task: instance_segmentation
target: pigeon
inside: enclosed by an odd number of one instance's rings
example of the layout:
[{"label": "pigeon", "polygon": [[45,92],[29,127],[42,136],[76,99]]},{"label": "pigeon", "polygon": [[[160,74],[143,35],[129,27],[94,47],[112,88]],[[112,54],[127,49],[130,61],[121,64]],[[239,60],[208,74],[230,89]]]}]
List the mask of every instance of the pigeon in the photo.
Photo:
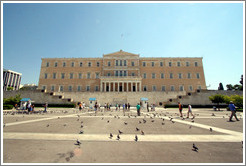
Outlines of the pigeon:
[{"label": "pigeon", "polygon": [[215,114],[213,112],[211,116],[215,116]]},{"label": "pigeon", "polygon": [[154,120],[150,121],[153,122],[154,122]]},{"label": "pigeon", "polygon": [[191,129],[193,127],[191,126],[188,128]]},{"label": "pigeon", "polygon": [[143,122],[139,121],[139,125],[140,124]]},{"label": "pigeon", "polygon": [[109,123],[109,120],[106,122]]},{"label": "pigeon", "polygon": [[136,127],[136,131],[139,131],[139,128]]},{"label": "pigeon", "polygon": [[182,118],[182,120],[185,120],[185,118]]},{"label": "pigeon", "polygon": [[166,119],[163,118],[162,120],[164,121]]},{"label": "pigeon", "polygon": [[123,123],[126,125],[129,123],[125,122]]},{"label": "pigeon", "polygon": [[57,118],[60,119],[60,117]]},{"label": "pigeon", "polygon": [[172,121],[170,122],[174,123],[176,122]]},{"label": "pigeon", "polygon": [[110,133],[110,139],[114,136],[112,135],[114,134]]},{"label": "pigeon", "polygon": [[210,128],[210,132],[214,131],[212,130],[214,129]]},{"label": "pigeon", "polygon": [[65,127],[66,125],[67,124],[62,125]]},{"label": "pigeon", "polygon": [[116,118],[116,116],[113,117]]},{"label": "pigeon", "polygon": [[81,123],[81,128],[83,128],[83,125]]},{"label": "pigeon", "polygon": [[83,134],[85,132],[81,130],[79,134]]},{"label": "pigeon", "polygon": [[193,151],[194,151],[198,152],[198,148],[193,142]]},{"label": "pigeon", "polygon": [[79,119],[76,120],[79,121]]},{"label": "pigeon", "polygon": [[48,123],[46,127],[49,127],[49,125]]},{"label": "pigeon", "polygon": [[4,122],[3,128],[4,127],[6,126]]},{"label": "pigeon", "polygon": [[103,120],[105,118],[100,119]]},{"label": "pigeon", "polygon": [[84,121],[81,121],[81,125],[83,122]]},{"label": "pigeon", "polygon": [[146,123],[146,121],[147,120],[143,119],[143,123]]},{"label": "pigeon", "polygon": [[194,123],[194,120],[190,121],[193,123]]},{"label": "pigeon", "polygon": [[224,115],[223,118],[225,118]]},{"label": "pigeon", "polygon": [[144,135],[144,131],[141,130],[141,134]]},{"label": "pigeon", "polygon": [[76,115],[79,117],[80,117],[80,115]]},{"label": "pigeon", "polygon": [[170,120],[171,122],[173,118],[170,118]]},{"label": "pigeon", "polygon": [[120,117],[117,118],[120,119]]},{"label": "pigeon", "polygon": [[80,145],[82,143],[77,139],[75,146],[76,145]]},{"label": "pigeon", "polygon": [[118,133],[117,138],[117,140],[120,140],[120,137]]},{"label": "pigeon", "polygon": [[136,134],[135,136],[135,140],[137,143],[138,139],[138,136]]},{"label": "pigeon", "polygon": [[120,135],[121,134],[123,133],[123,132],[119,130],[118,129]]},{"label": "pigeon", "polygon": [[164,125],[166,124],[162,122],[162,125]]}]

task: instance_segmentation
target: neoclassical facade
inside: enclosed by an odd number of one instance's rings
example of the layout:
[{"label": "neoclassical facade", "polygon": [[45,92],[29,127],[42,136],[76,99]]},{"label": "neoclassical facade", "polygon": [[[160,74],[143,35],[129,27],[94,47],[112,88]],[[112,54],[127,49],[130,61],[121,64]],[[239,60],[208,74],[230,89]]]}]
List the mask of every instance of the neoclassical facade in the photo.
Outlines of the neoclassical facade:
[{"label": "neoclassical facade", "polygon": [[120,50],[121,51],[103,55],[103,58],[42,58],[42,61],[38,89],[46,89],[46,91],[71,92],[133,92],[144,91],[148,92],[159,91],[182,91],[193,92],[199,89],[206,89],[205,77],[204,74],[202,58],[198,57],[187,58],[179,57],[175,58],[171,57],[140,57],[140,55],[127,52]]}]

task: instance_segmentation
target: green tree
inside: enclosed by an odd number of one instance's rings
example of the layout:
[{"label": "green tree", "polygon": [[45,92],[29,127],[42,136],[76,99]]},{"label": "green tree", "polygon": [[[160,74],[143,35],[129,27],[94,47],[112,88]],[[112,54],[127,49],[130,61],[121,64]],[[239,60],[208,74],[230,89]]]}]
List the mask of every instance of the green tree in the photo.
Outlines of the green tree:
[{"label": "green tree", "polygon": [[21,98],[20,95],[21,94],[16,95],[15,97],[5,98],[3,100],[3,104],[9,105],[13,105],[14,106],[16,104],[20,103]]},{"label": "green tree", "polygon": [[220,108],[219,104],[221,103],[225,103],[227,100],[225,96],[225,95],[220,94],[217,94],[210,96],[209,99],[212,103],[217,103],[217,107],[220,112]]},{"label": "green tree", "polygon": [[223,84],[221,83],[219,83],[218,91],[219,90],[224,90]]},{"label": "green tree", "polygon": [[227,84],[227,86],[226,84],[227,90],[233,90],[234,88],[235,87],[231,84]]},{"label": "green tree", "polygon": [[7,91],[9,91],[13,90],[13,87],[7,87]]},{"label": "green tree", "polygon": [[235,86],[234,84],[234,89],[237,90],[242,90],[242,88],[243,90],[242,85],[236,84]]},{"label": "green tree", "polygon": [[233,102],[237,107],[242,108],[243,106],[243,96],[237,95],[232,95],[231,97],[230,95],[230,100],[233,101]]}]

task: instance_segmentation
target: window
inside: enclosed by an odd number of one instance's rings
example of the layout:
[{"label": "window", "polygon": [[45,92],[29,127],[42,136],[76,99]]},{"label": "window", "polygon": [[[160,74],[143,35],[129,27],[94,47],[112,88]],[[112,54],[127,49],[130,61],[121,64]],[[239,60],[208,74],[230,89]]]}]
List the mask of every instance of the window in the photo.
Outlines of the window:
[{"label": "window", "polygon": [[180,67],[181,65],[181,63],[179,62],[177,62],[177,66]]},{"label": "window", "polygon": [[90,91],[90,86],[86,86],[86,91]]},{"label": "window", "polygon": [[118,76],[118,71],[115,71],[115,76]]},{"label": "window", "polygon": [[63,86],[60,86],[59,89],[62,93],[63,90]]},{"label": "window", "polygon": [[161,79],[164,79],[164,73],[161,73]]},{"label": "window", "polygon": [[108,66],[111,66],[111,62],[109,60],[108,62]]},{"label": "window", "polygon": [[61,73],[61,79],[64,79],[65,77],[65,73]]},{"label": "window", "polygon": [[71,92],[72,90],[72,86],[71,85],[68,87],[68,91]]},{"label": "window", "polygon": [[119,71],[120,74],[118,75],[122,76],[123,76],[123,75],[122,71]]},{"label": "window", "polygon": [[143,66],[145,67],[146,66],[146,62],[143,62],[142,65]]},{"label": "window", "polygon": [[90,79],[91,76],[90,73],[87,73],[87,79]]},{"label": "window", "polygon": [[174,92],[175,88],[172,84],[171,89],[172,92],[173,90]]},{"label": "window", "polygon": [[56,61],[54,64],[54,67],[57,67],[58,65],[58,63]]},{"label": "window", "polygon": [[99,79],[99,73],[96,73],[96,79]]},{"label": "window", "polygon": [[169,62],[169,67],[171,67],[172,66],[172,62]]},{"label": "window", "polygon": [[56,73],[53,73],[53,79],[56,79]]},{"label": "window", "polygon": [[198,62],[195,62],[195,67],[198,67]]},{"label": "window", "polygon": [[79,79],[82,79],[82,73],[79,73]]},{"label": "window", "polygon": [[147,86],[144,86],[143,89],[143,91],[147,91]]},{"label": "window", "polygon": [[116,60],[116,66],[118,66],[118,60]]},{"label": "window", "polygon": [[186,62],[186,65],[187,67],[191,65],[190,64],[189,62]]},{"label": "window", "polygon": [[165,91],[165,86],[162,86],[162,91]]},{"label": "window", "polygon": [[198,80],[200,78],[200,74],[198,73],[196,75]]},{"label": "window", "polygon": [[131,62],[132,66],[135,66],[135,63],[133,62]]},{"label": "window", "polygon": [[170,79],[173,79],[173,73],[170,73]]},{"label": "window", "polygon": [[191,77],[191,73],[188,73],[187,76],[188,79],[192,78]]},{"label": "window", "polygon": [[111,73],[107,73],[107,76],[111,76]]},{"label": "window", "polygon": [[72,62],[71,65],[71,67],[74,67],[74,62]]},{"label": "window", "polygon": [[73,79],[73,73],[70,73],[70,79]]},{"label": "window", "polygon": [[77,89],[77,91],[81,91],[81,86],[78,86]]},{"label": "window", "polygon": [[46,67],[49,67],[49,62],[46,62]]},{"label": "window", "polygon": [[88,67],[91,67],[91,62],[88,62]]},{"label": "window", "polygon": [[120,66],[122,66],[122,60],[120,60]]},{"label": "window", "polygon": [[127,76],[127,71],[124,71],[124,76]]},{"label": "window", "polygon": [[127,62],[128,61],[124,60],[124,66],[127,66]]},{"label": "window", "polygon": [[152,65],[153,68],[155,64],[154,62],[151,63]]},{"label": "window", "polygon": [[95,86],[95,91],[99,91],[99,86]]},{"label": "window", "polygon": [[152,87],[152,91],[156,91],[156,86],[154,84]]},{"label": "window", "polygon": [[179,88],[180,91],[183,91],[184,90],[183,85],[180,85]]},{"label": "window", "polygon": [[63,62],[63,67],[66,67],[66,62]]},{"label": "window", "polygon": [[193,88],[190,84],[189,89],[189,91],[193,91]]},{"label": "window", "polygon": [[45,90],[46,88],[45,84],[43,87],[42,85],[42,89]]},{"label": "window", "polygon": [[53,84],[51,87],[51,91],[54,91],[55,90],[55,86]]},{"label": "window", "polygon": [[160,62],[160,66],[162,67],[163,66],[163,62]]},{"label": "window", "polygon": [[80,61],[80,67],[84,66],[83,65],[82,61],[81,63]]},{"label": "window", "polygon": [[97,67],[99,67],[100,66],[100,62],[97,62]]},{"label": "window", "polygon": [[178,75],[179,80],[180,79],[182,78],[182,74],[180,72]]},{"label": "window", "polygon": [[135,73],[130,74],[133,76],[135,76]]},{"label": "window", "polygon": [[48,74],[46,72],[44,75],[45,80],[46,79],[48,78]]},{"label": "window", "polygon": [[147,78],[147,74],[145,72],[143,75],[144,80],[145,79]]},{"label": "window", "polygon": [[155,79],[155,73],[152,73],[152,79]]}]

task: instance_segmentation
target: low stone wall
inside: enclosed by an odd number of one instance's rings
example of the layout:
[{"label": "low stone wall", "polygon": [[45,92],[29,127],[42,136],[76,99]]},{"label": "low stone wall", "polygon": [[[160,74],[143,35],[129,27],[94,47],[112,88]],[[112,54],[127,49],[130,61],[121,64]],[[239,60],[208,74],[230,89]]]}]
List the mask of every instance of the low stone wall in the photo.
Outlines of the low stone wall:
[{"label": "low stone wall", "polygon": [[185,105],[191,104],[192,105],[214,105],[214,103],[213,103],[209,100],[209,96],[211,96],[217,94],[221,94],[230,96],[233,95],[238,95],[243,96],[243,91],[231,91],[213,90],[203,90],[198,93],[199,92],[190,93],[190,97],[189,95],[184,96],[183,95],[181,99],[179,98],[174,99],[172,102],[168,102],[167,104],[172,104],[177,105],[178,102],[180,102]]}]

